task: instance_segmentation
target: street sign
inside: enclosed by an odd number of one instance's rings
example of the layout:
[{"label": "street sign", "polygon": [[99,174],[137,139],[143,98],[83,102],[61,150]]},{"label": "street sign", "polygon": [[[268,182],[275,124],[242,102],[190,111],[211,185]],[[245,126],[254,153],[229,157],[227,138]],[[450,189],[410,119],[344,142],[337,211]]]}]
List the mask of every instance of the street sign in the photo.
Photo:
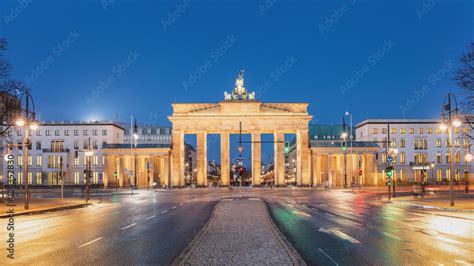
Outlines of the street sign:
[{"label": "street sign", "polygon": [[393,157],[392,156],[388,156],[387,159],[387,161],[390,165],[393,161]]}]

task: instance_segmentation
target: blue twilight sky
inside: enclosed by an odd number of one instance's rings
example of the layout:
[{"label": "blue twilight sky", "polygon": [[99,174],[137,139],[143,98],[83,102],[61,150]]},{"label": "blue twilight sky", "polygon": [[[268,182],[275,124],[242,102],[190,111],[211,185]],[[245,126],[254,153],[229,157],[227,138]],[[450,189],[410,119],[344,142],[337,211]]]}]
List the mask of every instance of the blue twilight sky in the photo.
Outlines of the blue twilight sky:
[{"label": "blue twilight sky", "polygon": [[166,117],[171,114],[171,102],[216,102],[223,99],[223,92],[232,90],[239,68],[245,68],[245,84],[248,90],[257,90],[257,98],[266,102],[309,102],[314,123],[332,124],[339,123],[346,109],[353,113],[355,122],[370,118],[433,118],[439,116],[442,98],[449,90],[461,95],[451,78],[461,55],[473,40],[474,2],[469,0],[411,1],[352,1],[216,0],[154,1],[148,0],[2,0],[0,4],[0,36],[9,39],[8,58],[14,67],[13,78],[25,81],[31,88],[42,120],[118,119],[125,122],[133,114],[142,123],[170,125]]}]

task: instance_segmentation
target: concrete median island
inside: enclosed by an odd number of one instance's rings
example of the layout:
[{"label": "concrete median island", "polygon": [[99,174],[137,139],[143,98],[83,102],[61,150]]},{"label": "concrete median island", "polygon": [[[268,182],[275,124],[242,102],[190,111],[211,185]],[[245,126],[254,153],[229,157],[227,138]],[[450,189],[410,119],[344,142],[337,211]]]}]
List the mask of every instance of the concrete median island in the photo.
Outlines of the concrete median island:
[{"label": "concrete median island", "polygon": [[215,207],[213,215],[197,237],[193,240],[177,259],[173,265],[260,265],[264,264],[268,265],[272,264],[285,265],[305,265],[305,263],[292,246],[286,240],[278,230],[271,219],[265,202],[258,198],[228,198],[220,201]]}]

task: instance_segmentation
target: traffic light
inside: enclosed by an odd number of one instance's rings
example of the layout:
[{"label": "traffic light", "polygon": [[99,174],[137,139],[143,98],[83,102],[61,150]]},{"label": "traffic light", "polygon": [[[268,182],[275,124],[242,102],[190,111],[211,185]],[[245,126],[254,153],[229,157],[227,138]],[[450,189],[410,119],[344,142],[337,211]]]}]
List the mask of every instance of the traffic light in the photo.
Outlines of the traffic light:
[{"label": "traffic light", "polygon": [[290,143],[289,142],[285,142],[285,146],[284,149],[285,153],[288,153],[290,149]]},{"label": "traffic light", "polygon": [[114,177],[117,177],[117,171],[114,172]]},{"label": "traffic light", "polygon": [[386,174],[388,178],[391,178],[393,175],[393,168],[392,166],[388,166],[385,171],[386,171]]},{"label": "traffic light", "polygon": [[346,140],[343,140],[341,146],[342,151],[346,151],[347,147],[347,145]]},{"label": "traffic light", "polygon": [[361,176],[362,176],[363,172],[362,169],[359,169],[358,171],[358,175]]}]

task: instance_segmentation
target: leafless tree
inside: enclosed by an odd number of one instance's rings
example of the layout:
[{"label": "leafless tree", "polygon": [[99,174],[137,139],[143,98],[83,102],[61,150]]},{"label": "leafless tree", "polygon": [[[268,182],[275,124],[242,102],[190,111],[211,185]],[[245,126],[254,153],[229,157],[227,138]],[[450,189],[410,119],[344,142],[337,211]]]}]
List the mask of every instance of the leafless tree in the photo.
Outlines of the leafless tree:
[{"label": "leafless tree", "polygon": [[464,101],[462,101],[462,104],[465,114],[474,110],[474,42],[470,42],[469,51],[463,54],[460,59],[461,65],[459,69],[455,72],[454,79],[456,83],[462,90],[465,95]]}]

